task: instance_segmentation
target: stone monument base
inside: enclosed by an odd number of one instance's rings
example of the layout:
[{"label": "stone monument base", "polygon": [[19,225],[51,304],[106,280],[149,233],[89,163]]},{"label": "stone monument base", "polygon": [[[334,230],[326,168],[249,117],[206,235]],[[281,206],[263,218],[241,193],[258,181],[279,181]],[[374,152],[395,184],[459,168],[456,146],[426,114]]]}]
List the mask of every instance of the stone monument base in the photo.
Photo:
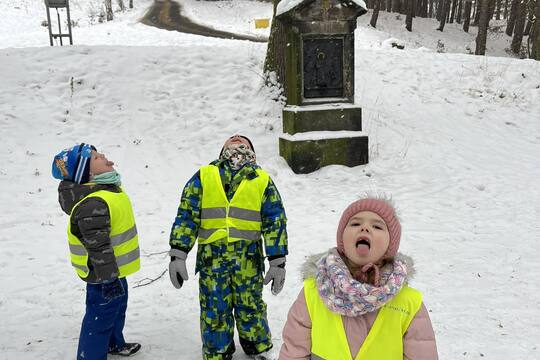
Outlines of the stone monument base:
[{"label": "stone monument base", "polygon": [[368,136],[364,135],[359,135],[347,137],[331,138],[321,138],[314,133],[314,138],[310,139],[310,133],[305,133],[300,136],[293,136],[285,134],[280,137],[279,142],[280,156],[284,157],[287,162],[293,171],[298,174],[303,174],[310,173],[319,169],[324,166],[336,164],[343,165],[351,167],[368,163]]},{"label": "stone monument base", "polygon": [[283,110],[282,114],[283,118],[283,132],[293,135],[297,133],[313,131],[337,131],[341,130],[362,131],[362,112],[360,107],[350,104],[343,104],[335,103],[333,104],[293,106],[286,106]]}]

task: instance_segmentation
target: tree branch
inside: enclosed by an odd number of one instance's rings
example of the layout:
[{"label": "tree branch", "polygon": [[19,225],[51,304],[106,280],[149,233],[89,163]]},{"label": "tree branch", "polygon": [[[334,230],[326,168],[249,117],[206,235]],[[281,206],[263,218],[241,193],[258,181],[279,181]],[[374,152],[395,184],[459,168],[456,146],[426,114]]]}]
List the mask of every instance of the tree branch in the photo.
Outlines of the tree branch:
[{"label": "tree branch", "polygon": [[137,282],[137,285],[133,286],[133,288],[135,288],[145,286],[150,284],[156,281],[162,277],[167,271],[167,269],[166,269],[157,277],[153,279],[149,278],[144,278]]}]

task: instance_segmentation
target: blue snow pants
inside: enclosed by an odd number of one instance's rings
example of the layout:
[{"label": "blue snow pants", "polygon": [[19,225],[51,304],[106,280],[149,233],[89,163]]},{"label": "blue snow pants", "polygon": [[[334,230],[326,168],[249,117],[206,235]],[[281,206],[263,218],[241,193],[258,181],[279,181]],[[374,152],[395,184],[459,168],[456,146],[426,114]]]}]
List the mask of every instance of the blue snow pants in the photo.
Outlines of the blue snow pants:
[{"label": "blue snow pants", "polygon": [[128,286],[125,278],[120,279],[126,293],[123,296],[110,300],[105,299],[102,295],[102,284],[87,284],[86,303],[86,312],[82,323],[77,353],[77,360],[106,360],[109,347],[121,347],[125,345],[125,341],[122,333],[124,327],[128,296]]}]

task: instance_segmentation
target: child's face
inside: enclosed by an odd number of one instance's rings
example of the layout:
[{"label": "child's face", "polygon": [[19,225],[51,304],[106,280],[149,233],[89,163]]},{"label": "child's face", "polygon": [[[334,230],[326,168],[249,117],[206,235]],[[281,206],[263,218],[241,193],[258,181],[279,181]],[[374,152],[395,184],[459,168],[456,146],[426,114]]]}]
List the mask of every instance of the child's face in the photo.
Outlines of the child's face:
[{"label": "child's face", "polygon": [[389,245],[390,237],[388,229],[383,219],[375,213],[370,211],[361,211],[351,217],[344,230],[343,235],[343,242],[345,255],[350,261],[356,265],[361,266],[371,263],[375,263],[380,260],[387,250]]},{"label": "child's face", "polygon": [[114,166],[114,162],[110,161],[106,158],[104,154],[99,153],[93,149],[90,161],[90,175],[93,176],[112,171],[114,171],[113,164]]}]

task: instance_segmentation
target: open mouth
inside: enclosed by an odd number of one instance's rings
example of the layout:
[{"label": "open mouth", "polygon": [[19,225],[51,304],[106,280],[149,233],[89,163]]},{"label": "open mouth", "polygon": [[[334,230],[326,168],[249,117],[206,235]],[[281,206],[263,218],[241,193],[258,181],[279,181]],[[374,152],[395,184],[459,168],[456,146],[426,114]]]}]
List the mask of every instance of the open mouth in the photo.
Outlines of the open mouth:
[{"label": "open mouth", "polygon": [[365,239],[358,239],[356,242],[356,248],[360,247],[361,246],[366,246],[370,249],[371,246],[369,240]]}]

